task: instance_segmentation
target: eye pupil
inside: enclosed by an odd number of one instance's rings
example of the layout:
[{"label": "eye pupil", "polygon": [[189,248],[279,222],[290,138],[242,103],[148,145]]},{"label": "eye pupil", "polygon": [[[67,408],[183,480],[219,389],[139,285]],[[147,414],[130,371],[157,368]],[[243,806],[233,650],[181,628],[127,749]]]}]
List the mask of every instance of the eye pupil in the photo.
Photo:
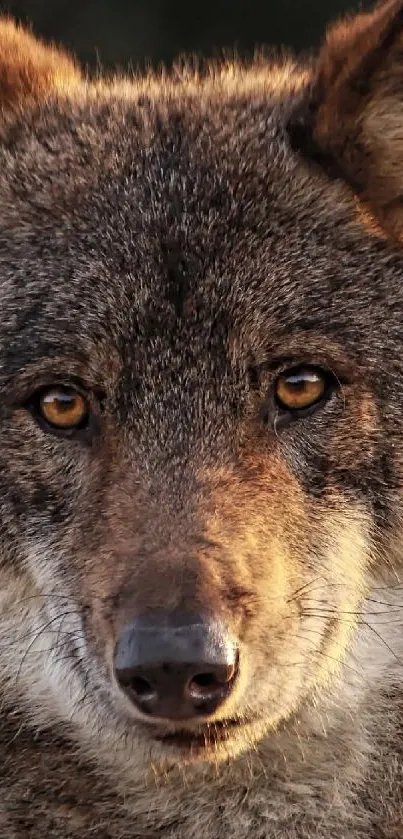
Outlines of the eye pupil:
[{"label": "eye pupil", "polygon": [[308,388],[308,383],[306,380],[289,377],[286,381],[287,386],[290,390],[294,390],[297,392],[303,391]]},{"label": "eye pupil", "polygon": [[43,402],[46,406],[47,404],[57,406],[57,409],[63,411],[70,410],[75,401],[74,397],[68,394],[61,394],[63,393],[55,395],[48,395],[43,398]]}]

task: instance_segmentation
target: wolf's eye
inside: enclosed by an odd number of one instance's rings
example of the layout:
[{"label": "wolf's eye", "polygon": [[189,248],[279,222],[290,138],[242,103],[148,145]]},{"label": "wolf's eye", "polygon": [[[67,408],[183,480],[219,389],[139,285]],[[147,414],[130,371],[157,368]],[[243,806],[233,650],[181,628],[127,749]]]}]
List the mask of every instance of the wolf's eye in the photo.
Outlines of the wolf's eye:
[{"label": "wolf's eye", "polygon": [[66,387],[54,387],[45,391],[40,395],[38,403],[38,412],[41,418],[54,428],[62,430],[71,430],[81,428],[87,423],[90,411],[88,403],[85,397],[78,391],[72,388]]},{"label": "wolf's eye", "polygon": [[293,370],[287,371],[278,378],[275,387],[275,394],[276,400],[280,408],[289,411],[303,411],[312,407],[324,397],[328,388],[328,381],[325,373],[317,369],[308,367],[301,367]]}]

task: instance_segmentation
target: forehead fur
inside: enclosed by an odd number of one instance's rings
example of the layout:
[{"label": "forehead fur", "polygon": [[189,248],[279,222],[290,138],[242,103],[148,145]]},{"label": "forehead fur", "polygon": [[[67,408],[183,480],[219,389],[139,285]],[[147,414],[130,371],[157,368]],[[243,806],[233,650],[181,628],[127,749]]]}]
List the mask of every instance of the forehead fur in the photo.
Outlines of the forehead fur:
[{"label": "forehead fur", "polygon": [[[369,229],[348,186],[311,167],[292,146],[288,132],[289,119],[310,88],[310,70],[299,70],[291,61],[273,65],[259,62],[248,68],[228,64],[199,76],[186,70],[165,76],[92,82],[79,79],[68,64],[75,84],[56,87],[55,74],[44,95],[38,95],[6,124],[0,151],[0,233],[2,273],[2,330],[5,366],[12,371],[29,358],[59,354],[90,354],[94,342],[110,342],[119,352],[132,347],[136,365],[143,355],[150,373],[150,358],[173,356],[173,347],[194,347],[193,358],[211,358],[212,334],[216,353],[228,358],[231,348],[237,347],[244,360],[265,361],[275,353],[306,350],[309,335],[341,344],[345,354],[377,368],[379,353],[387,354],[401,325],[400,280],[402,257],[386,240]],[[19,62],[34,49],[35,40],[6,22],[7,43],[20,36]],[[387,271],[394,304],[382,293],[382,269]],[[59,54],[40,45],[52,67],[59,66]],[[69,60],[60,55],[60,69]],[[32,60],[39,72],[41,62]]]},{"label": "forehead fur", "polygon": [[[352,280],[365,262],[370,266],[374,255],[400,270],[400,256],[381,239],[368,234],[357,213],[356,202],[344,186],[312,171],[292,149],[285,128],[286,108],[273,100],[272,91],[264,91],[251,102],[240,95],[227,96],[225,86],[214,102],[184,95],[180,85],[168,99],[139,96],[134,85],[131,98],[97,94],[66,102],[50,100],[14,122],[0,150],[0,189],[2,200],[0,226],[5,264],[2,276],[3,320],[9,320],[7,309],[28,308],[36,304],[35,322],[47,317],[50,328],[58,322],[56,308],[64,320],[88,309],[88,298],[92,301],[91,315],[94,328],[97,314],[114,308],[126,313],[134,307],[140,326],[146,315],[156,324],[157,310],[168,324],[170,307],[195,334],[201,324],[196,315],[203,305],[205,319],[219,309],[233,313],[249,330],[258,316],[275,318],[277,334],[305,316],[305,297],[307,285],[319,305],[327,295],[342,317]],[[17,330],[25,340],[30,318],[20,316]],[[354,288],[354,302],[362,292],[369,306],[372,291]],[[324,307],[311,306],[312,314]]]}]

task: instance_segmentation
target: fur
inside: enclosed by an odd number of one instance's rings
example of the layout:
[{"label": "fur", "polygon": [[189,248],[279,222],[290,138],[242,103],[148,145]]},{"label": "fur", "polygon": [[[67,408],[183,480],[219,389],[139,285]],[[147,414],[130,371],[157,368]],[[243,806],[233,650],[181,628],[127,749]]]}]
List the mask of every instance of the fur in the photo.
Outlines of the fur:
[{"label": "fur", "polygon": [[[332,28],[317,59],[309,67],[292,60],[214,66],[199,75],[188,69],[142,78],[85,79],[70,58],[4,19],[0,27],[0,670],[1,705],[0,832],[1,839],[83,839],[218,839],[234,831],[238,839],[397,839],[403,834],[403,603],[402,564],[403,402],[401,200],[401,117],[403,3],[390,1]],[[239,679],[226,702],[209,718],[179,725],[142,718],[119,689],[113,671],[113,652],[119,634],[132,618],[161,609],[199,614],[224,622],[240,649]],[[325,372],[330,387],[315,409],[296,416],[280,408],[275,396],[278,377],[302,364]],[[51,387],[77,388],[87,401],[90,418],[84,428],[62,434],[49,427],[37,410],[41,393]]]}]

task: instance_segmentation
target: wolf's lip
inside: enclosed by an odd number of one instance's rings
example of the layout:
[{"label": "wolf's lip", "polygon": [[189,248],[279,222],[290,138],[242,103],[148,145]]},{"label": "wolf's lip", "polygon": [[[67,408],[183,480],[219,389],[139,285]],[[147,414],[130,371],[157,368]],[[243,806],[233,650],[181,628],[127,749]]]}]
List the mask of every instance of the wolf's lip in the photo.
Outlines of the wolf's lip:
[{"label": "wolf's lip", "polygon": [[168,746],[174,746],[182,749],[203,748],[207,749],[220,743],[224,743],[230,739],[233,733],[251,723],[251,720],[243,720],[230,719],[211,723],[207,723],[195,729],[179,729],[175,731],[161,731],[153,733],[153,739]]}]

